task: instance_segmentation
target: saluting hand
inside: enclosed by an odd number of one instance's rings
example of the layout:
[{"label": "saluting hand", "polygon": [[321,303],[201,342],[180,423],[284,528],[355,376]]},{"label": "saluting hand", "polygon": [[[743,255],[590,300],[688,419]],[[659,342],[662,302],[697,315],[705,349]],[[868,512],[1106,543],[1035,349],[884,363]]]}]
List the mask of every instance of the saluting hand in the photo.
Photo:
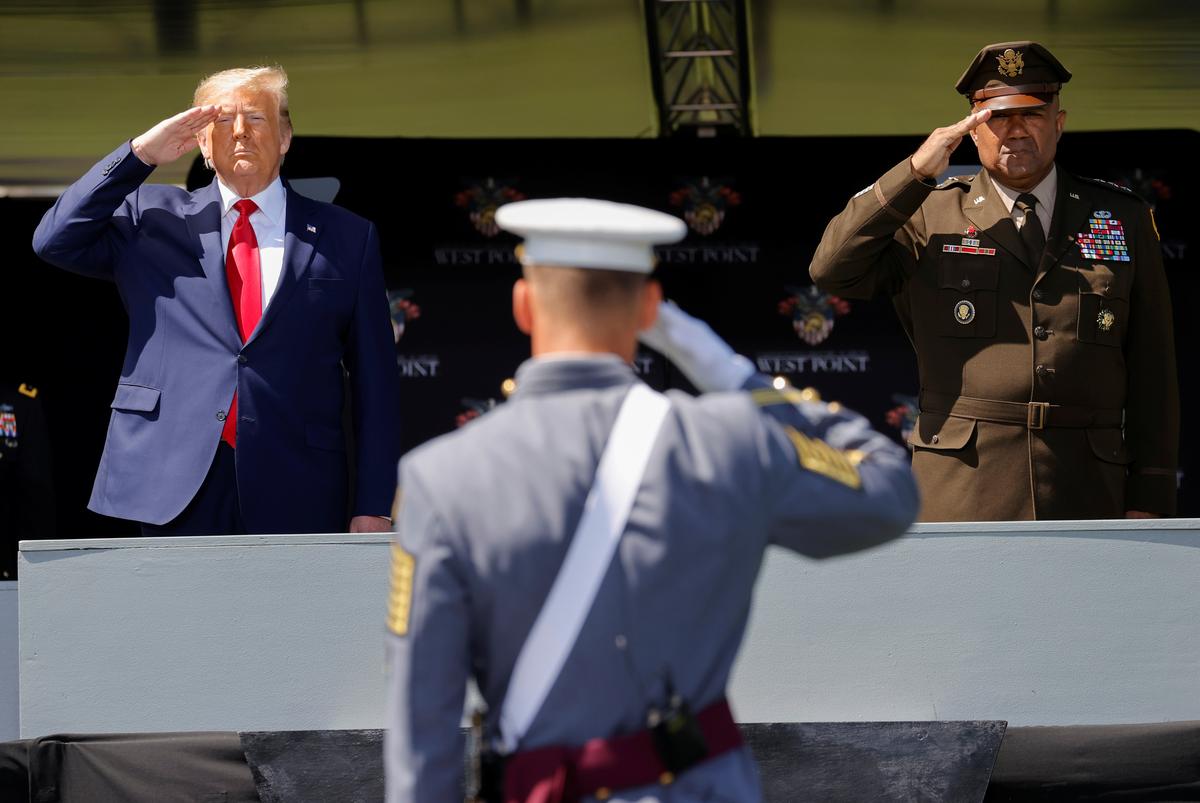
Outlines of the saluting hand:
[{"label": "saluting hand", "polygon": [[949,167],[951,155],[961,142],[963,137],[990,118],[992,111],[986,109],[970,114],[956,124],[934,130],[931,134],[912,156],[911,161],[913,172],[924,179],[935,179]]},{"label": "saluting hand", "polygon": [[147,165],[169,164],[198,146],[197,135],[218,117],[219,107],[214,105],[205,105],[191,108],[164,120],[134,139],[131,144],[134,154]]}]

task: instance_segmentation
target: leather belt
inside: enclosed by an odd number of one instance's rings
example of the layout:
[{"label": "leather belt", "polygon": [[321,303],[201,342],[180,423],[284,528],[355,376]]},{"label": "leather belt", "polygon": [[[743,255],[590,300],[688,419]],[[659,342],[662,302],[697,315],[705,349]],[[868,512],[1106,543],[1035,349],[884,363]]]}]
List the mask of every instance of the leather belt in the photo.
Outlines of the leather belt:
[{"label": "leather belt", "polygon": [[[622,789],[658,783],[666,785],[675,780],[658,757],[651,731],[643,730],[631,734],[605,739],[593,739],[578,747],[543,747],[515,754],[506,761],[504,799],[506,803],[569,803],[590,795],[603,800]],[[726,700],[722,698],[696,714],[696,720],[707,744],[706,761],[741,746],[742,738]]]},{"label": "leather belt", "polygon": [[922,391],[920,398],[920,410],[924,412],[996,423],[1020,425],[1032,430],[1040,430],[1048,428],[1120,428],[1123,424],[1123,411],[1053,404],[1048,402],[1011,402]]}]

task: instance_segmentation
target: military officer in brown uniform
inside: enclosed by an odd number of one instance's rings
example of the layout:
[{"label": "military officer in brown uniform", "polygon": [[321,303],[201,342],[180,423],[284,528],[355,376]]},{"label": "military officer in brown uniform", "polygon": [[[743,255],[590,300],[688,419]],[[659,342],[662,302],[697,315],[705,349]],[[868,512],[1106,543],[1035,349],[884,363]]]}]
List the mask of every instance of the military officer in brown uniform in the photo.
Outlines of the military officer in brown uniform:
[{"label": "military officer in brown uniform", "polygon": [[[910,442],[926,520],[990,520],[1149,517],[1175,513],[1179,409],[1170,304],[1157,233],[1150,208],[1133,194],[1113,185],[1068,174],[1053,163],[1067,113],[1059,107],[1059,89],[1072,76],[1048,50],[1033,41],[992,44],[981,50],[955,87],[971,103],[971,113],[957,124],[934,131],[919,149],[854,198],[828,226],[809,270],[819,288],[851,299],[890,295],[918,356],[921,412]],[[974,139],[984,169],[977,174],[936,183],[964,135]]]}]

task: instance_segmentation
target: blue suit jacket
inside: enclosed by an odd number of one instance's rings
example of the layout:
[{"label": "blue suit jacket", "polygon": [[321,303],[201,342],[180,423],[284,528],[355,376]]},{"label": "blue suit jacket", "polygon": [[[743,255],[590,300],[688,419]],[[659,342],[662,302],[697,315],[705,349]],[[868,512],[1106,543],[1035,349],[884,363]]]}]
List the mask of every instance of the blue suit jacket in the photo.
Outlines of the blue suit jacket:
[{"label": "blue suit jacket", "polygon": [[222,420],[236,389],[238,393],[237,477],[243,517],[249,533],[342,531],[347,525],[348,466],[342,423],[345,367],[353,400],[357,466],[352,515],[389,513],[399,452],[398,378],[377,234],[372,223],[339,207],[305,198],[288,188],[283,271],[278,288],[256,329],[244,345],[237,331],[225,273],[220,223],[221,205],[217,181],[193,193],[165,185],[143,184],[153,170],[139,160],[125,143],[67,189],[41,221],[33,237],[37,255],[60,268],[115,282],[129,317],[129,338],[108,432],[89,507],[99,513],[154,524],[167,523],[182,511],[200,488],[220,440]]}]

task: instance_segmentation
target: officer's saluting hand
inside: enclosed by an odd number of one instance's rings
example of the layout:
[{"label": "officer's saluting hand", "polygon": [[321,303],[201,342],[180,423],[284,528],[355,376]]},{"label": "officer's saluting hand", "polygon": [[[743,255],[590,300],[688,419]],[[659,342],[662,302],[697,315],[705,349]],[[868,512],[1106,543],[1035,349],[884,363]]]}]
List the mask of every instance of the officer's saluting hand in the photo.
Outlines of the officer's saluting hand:
[{"label": "officer's saluting hand", "polygon": [[988,108],[971,113],[957,123],[943,128],[935,129],[910,159],[913,172],[917,177],[925,181],[932,181],[946,171],[950,164],[950,158],[965,137],[990,118],[991,112]]}]

